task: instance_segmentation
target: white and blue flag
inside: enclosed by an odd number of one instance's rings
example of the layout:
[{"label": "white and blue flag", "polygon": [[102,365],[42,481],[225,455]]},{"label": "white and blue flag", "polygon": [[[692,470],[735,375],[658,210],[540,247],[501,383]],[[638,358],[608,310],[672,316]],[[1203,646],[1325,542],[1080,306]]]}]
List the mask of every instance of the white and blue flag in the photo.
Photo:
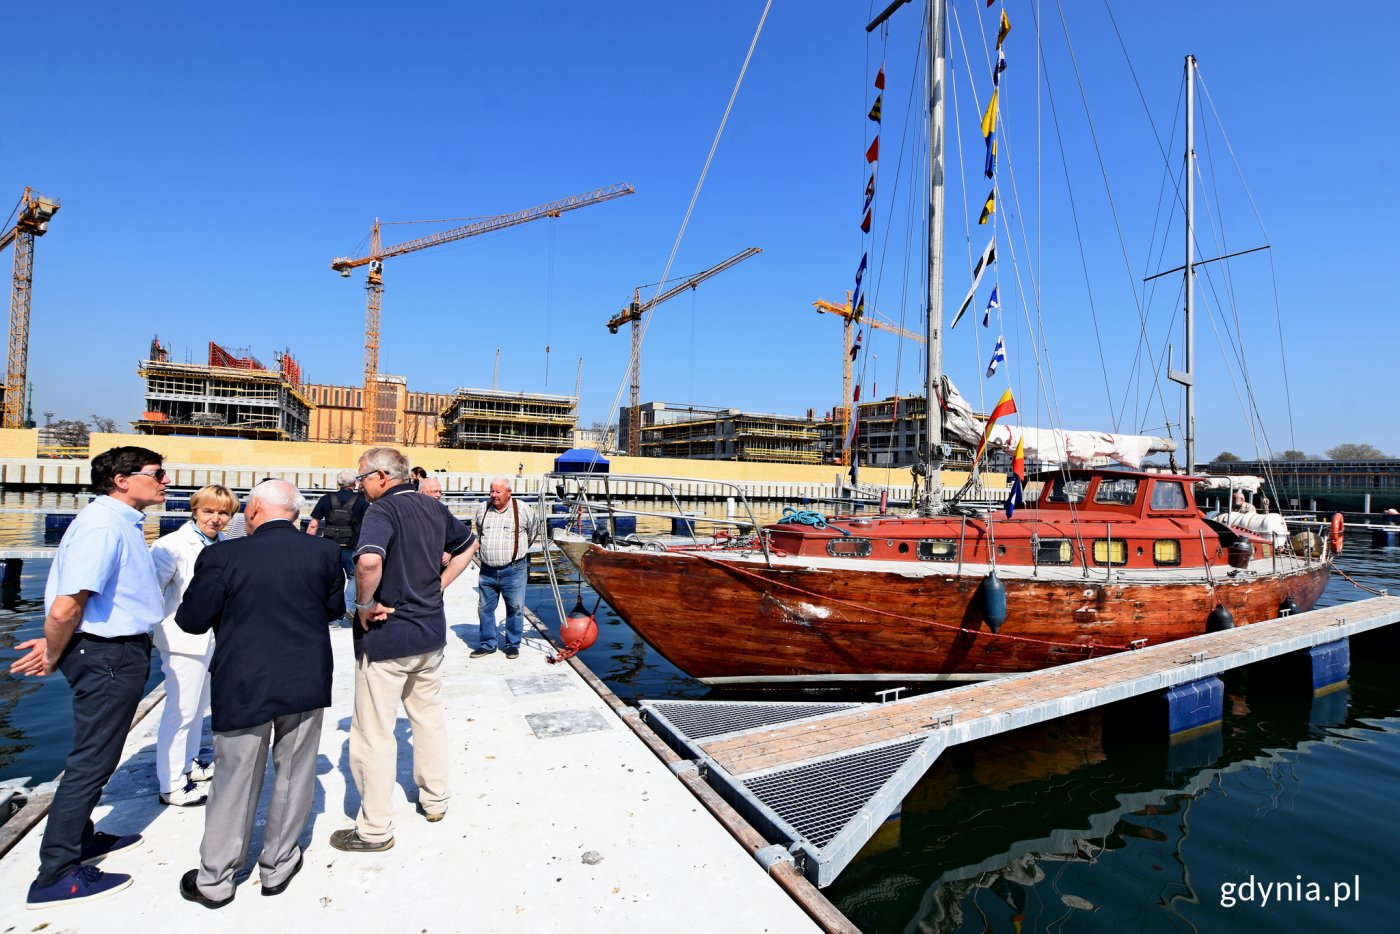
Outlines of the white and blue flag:
[{"label": "white and blue flag", "polygon": [[989,378],[993,376],[999,364],[1004,363],[1006,358],[1003,338],[999,336],[994,349],[992,357],[985,375]]}]

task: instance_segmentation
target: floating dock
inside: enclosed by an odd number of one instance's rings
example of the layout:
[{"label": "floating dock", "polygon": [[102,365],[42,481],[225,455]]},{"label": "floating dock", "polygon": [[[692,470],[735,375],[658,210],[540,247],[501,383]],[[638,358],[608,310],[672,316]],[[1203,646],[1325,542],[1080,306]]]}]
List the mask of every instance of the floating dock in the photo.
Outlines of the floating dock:
[{"label": "floating dock", "polygon": [[852,860],[945,748],[1116,702],[1149,696],[1160,700],[1162,735],[1189,736],[1220,722],[1223,696],[1220,673],[1279,657],[1298,662],[1294,676],[1301,690],[1322,693],[1346,682],[1349,637],[1400,622],[1400,597],[1384,596],[1104,657],[883,704],[689,701],[643,701],[643,716],[739,813],[771,840],[782,841],[800,869],[817,885],[826,886]]},{"label": "floating dock", "polygon": [[26,912],[23,902],[38,865],[41,820],[0,859],[0,910],[5,930],[84,932],[162,930],[172,926],[205,932],[366,930],[446,932],[591,932],[664,931],[702,917],[704,926],[738,932],[852,930],[816,891],[810,893],[837,921],[818,926],[788,893],[679,781],[577,669],[547,663],[548,639],[529,629],[519,660],[466,658],[477,637],[475,571],[469,571],[448,592],[449,635],[443,682],[454,794],[446,820],[430,825],[416,814],[407,721],[400,714],[394,849],[378,854],[344,854],[328,845],[331,831],[352,826],[359,799],[348,769],[348,735],[354,681],[350,629],[332,628],[336,667],[332,707],[326,710],[312,817],[303,838],[306,866],[282,896],[261,899],[255,863],[245,867],[234,902],[215,912],[180,899],[180,875],[197,866],[204,811],[158,804],[153,759],[161,690],[128,736],[122,762],[94,816],[99,829],[117,833],[141,832],[143,845],[105,860],[103,869],[132,874],[136,883],[126,891],[86,904]]}]

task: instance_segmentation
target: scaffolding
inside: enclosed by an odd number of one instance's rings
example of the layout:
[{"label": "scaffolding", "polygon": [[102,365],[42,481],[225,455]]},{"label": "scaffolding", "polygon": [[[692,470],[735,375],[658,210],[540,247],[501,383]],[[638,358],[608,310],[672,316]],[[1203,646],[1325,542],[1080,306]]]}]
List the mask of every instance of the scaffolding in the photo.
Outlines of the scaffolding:
[{"label": "scaffolding", "polygon": [[268,370],[251,357],[238,357],[211,342],[209,365],[171,363],[154,342],[152,358],[139,365],[138,374],[146,380],[146,410],[140,420],[131,423],[137,433],[152,435],[187,435],[285,441],[306,441],[312,404],[299,386],[300,371],[290,353],[278,353],[279,370]]},{"label": "scaffolding", "polygon": [[697,406],[678,406],[654,402],[641,405],[640,456],[803,464],[821,464],[820,428],[811,418],[744,412],[738,409]]},{"label": "scaffolding", "polygon": [[441,414],[440,446],[448,448],[540,452],[562,452],[572,447],[577,420],[577,397],[479,389],[459,388],[453,393]]}]

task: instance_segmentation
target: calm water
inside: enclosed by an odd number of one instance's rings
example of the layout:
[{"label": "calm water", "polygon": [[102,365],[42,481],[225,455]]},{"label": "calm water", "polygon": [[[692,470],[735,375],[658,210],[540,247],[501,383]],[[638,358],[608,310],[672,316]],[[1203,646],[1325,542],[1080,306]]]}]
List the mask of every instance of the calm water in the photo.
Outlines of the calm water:
[{"label": "calm water", "polygon": [[[1400,650],[1353,646],[1349,688],[1319,701],[1272,692],[1243,681],[1228,684],[1224,729],[1186,747],[1116,738],[1093,713],[950,750],[922,780],[892,820],[826,893],[865,932],[982,931],[1295,931],[1392,929],[1398,904],[1389,879],[1400,821]],[[23,775],[45,780],[60,771],[68,740],[68,695],[62,678],[22,682],[0,674],[0,780]],[[702,697],[708,691],[675,669],[601,605],[599,640],[582,658],[620,697]],[[6,586],[0,616],[0,649],[38,634],[47,561],[27,562],[19,586]],[[1400,591],[1400,549],[1371,549],[1355,534],[1339,566],[1364,584]],[[43,543],[42,518],[0,512],[0,548]],[[1336,576],[1318,605],[1334,605],[1368,596]],[[532,586],[531,606],[552,628],[558,623],[547,585]],[[34,508],[41,504],[38,494],[0,497],[0,506]],[[591,611],[596,597],[572,584],[565,587],[566,611],[578,595]],[[73,507],[75,498],[47,496],[42,504]],[[1280,882],[1293,900],[1277,901]]]}]

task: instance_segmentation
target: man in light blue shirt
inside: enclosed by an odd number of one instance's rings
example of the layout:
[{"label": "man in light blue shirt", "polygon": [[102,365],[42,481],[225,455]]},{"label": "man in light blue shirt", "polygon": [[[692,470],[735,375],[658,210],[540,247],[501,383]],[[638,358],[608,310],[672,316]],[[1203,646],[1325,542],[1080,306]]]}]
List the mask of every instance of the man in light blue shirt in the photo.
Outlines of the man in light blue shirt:
[{"label": "man in light blue shirt", "polygon": [[53,798],[41,848],[39,873],[28,894],[28,908],[43,908],[93,899],[119,891],[132,883],[130,875],[105,872],[86,864],[141,843],[141,836],[95,832],[90,816],[116,766],[149,673],[152,629],[164,618],[163,599],[142,527],[144,508],[164,502],[166,481],[161,455],[142,447],[116,447],[92,459],[92,486],[100,495],[75,518],[60,543],[46,586],[44,636],[16,646],[28,652],[11,665],[11,673],[43,677],[58,668],[73,688],[73,743],[61,782]]}]

